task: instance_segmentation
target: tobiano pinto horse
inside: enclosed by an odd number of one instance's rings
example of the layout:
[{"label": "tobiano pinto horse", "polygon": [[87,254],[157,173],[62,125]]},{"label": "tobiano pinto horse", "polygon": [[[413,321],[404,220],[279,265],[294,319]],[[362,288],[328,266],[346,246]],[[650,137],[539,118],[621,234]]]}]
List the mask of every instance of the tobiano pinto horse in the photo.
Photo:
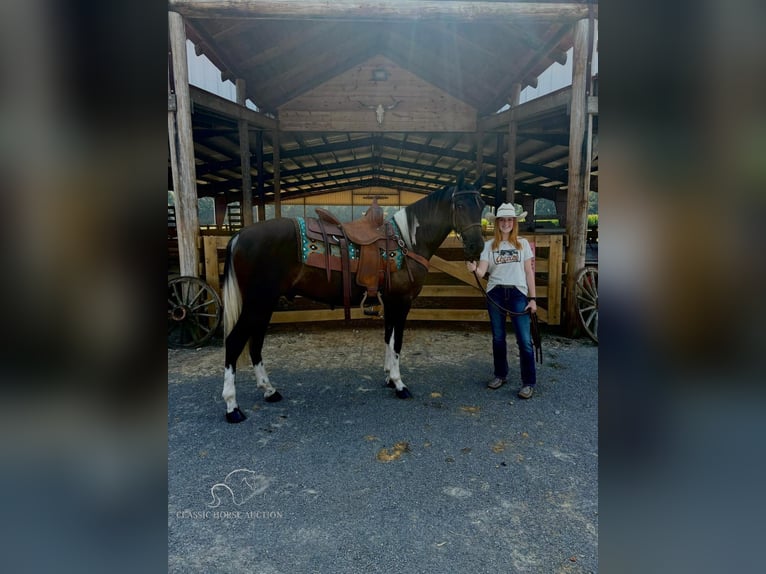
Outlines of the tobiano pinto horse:
[{"label": "tobiano pinto horse", "polygon": [[[466,185],[462,173],[454,186],[447,186],[398,211],[393,217],[383,222],[382,211],[375,202],[363,220],[342,224],[325,212],[318,218],[278,218],[256,223],[242,229],[229,240],[225,264],[223,294],[225,345],[224,381],[222,396],[226,404],[226,420],[233,424],[246,419],[236,401],[235,376],[238,360],[248,346],[258,388],[262,390],[267,403],[283,398],[270,381],[262,357],[264,338],[274,310],[281,296],[291,298],[298,295],[333,306],[345,305],[347,319],[349,304],[364,305],[368,295],[377,298],[383,308],[385,352],[384,366],[386,386],[395,388],[397,397],[405,399],[413,396],[402,381],[399,359],[403,343],[404,326],[413,301],[420,292],[428,272],[428,262],[453,229],[462,239],[465,260],[478,260],[484,244],[480,220],[485,206],[479,191],[485,177]],[[376,259],[372,273],[363,271],[370,269],[369,254]],[[380,219],[375,222],[375,208]]]}]

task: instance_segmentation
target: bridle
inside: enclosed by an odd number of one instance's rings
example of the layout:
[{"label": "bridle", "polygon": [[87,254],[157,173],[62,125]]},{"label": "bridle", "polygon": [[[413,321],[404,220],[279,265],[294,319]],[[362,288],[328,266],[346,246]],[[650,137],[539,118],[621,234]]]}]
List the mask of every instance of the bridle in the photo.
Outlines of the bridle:
[{"label": "bridle", "polygon": [[452,228],[461,239],[462,241],[462,236],[465,231],[473,227],[481,227],[481,222],[477,223],[472,223],[458,229],[456,215],[455,202],[455,198],[460,195],[475,195],[480,203],[482,203],[480,191],[476,190],[469,190],[461,191],[453,190],[451,197],[451,212]]}]

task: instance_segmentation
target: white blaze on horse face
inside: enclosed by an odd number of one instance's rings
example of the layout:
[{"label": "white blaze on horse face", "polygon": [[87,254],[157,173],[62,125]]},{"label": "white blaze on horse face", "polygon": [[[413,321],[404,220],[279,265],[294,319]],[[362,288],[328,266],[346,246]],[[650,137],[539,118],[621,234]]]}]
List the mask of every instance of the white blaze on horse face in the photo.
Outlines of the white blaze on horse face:
[{"label": "white blaze on horse face", "polygon": [[262,360],[254,368],[256,379],[256,386],[264,391],[264,399],[274,394],[276,390],[270,382]]},{"label": "white blaze on horse face", "polygon": [[224,383],[222,396],[227,406],[227,412],[231,413],[234,409],[238,407],[236,399],[235,380],[235,375],[232,367],[226,367],[224,375]]}]

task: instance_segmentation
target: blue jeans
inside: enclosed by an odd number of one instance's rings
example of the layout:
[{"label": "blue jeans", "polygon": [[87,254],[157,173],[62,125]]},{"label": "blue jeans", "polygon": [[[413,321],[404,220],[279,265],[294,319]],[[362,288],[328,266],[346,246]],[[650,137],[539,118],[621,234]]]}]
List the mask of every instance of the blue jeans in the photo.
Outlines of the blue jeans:
[{"label": "blue jeans", "polygon": [[[497,305],[514,312],[522,312],[527,304],[526,296],[517,288],[498,285],[488,292],[488,296],[491,301],[487,301],[492,333],[492,343],[495,377],[506,379],[509,371],[507,355],[506,330],[506,311],[500,309]],[[522,386],[534,386],[536,382],[536,374],[534,350],[530,329],[531,320],[529,314],[511,317],[519,351]]]}]

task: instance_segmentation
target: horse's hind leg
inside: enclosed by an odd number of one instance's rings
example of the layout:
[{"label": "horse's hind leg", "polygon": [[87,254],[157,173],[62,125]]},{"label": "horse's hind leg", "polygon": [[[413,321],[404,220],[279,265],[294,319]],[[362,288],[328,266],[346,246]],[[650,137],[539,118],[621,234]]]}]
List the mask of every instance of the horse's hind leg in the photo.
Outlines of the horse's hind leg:
[{"label": "horse's hind leg", "polygon": [[248,338],[247,325],[243,314],[237,322],[234,327],[225,340],[225,362],[224,381],[222,397],[226,403],[226,418],[229,423],[238,423],[243,421],[246,417],[239,408],[236,399],[235,377],[237,360],[247,344]]},{"label": "horse's hind leg", "polygon": [[264,400],[268,402],[275,402],[280,401],[283,397],[271,384],[263,362],[262,354],[262,350],[266,332],[271,318],[273,307],[269,307],[270,311],[262,313],[254,322],[253,333],[250,342],[250,355],[252,363],[254,367],[257,388],[262,389],[264,393]]}]

